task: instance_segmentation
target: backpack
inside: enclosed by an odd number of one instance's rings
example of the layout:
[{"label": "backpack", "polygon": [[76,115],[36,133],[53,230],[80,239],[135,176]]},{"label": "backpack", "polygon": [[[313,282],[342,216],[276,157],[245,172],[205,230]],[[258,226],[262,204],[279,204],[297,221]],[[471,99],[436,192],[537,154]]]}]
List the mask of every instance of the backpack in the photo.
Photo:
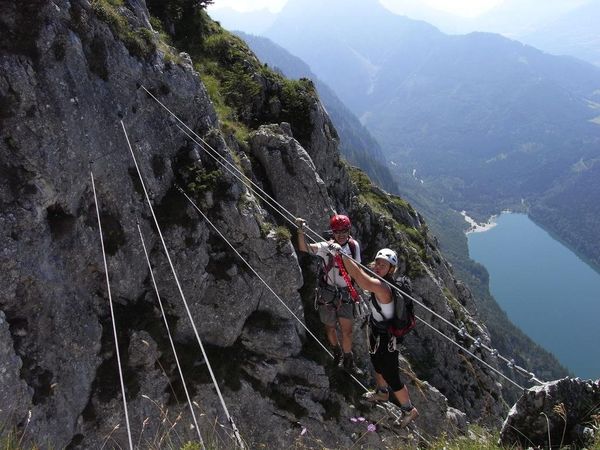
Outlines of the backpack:
[{"label": "backpack", "polygon": [[[414,313],[414,307],[413,300],[409,297],[400,293],[396,290],[392,288],[392,294],[394,305],[394,316],[390,319],[381,322],[371,321],[379,332],[386,332],[395,337],[402,337],[410,331],[416,326],[416,317]],[[405,276],[395,280],[388,280],[393,285],[397,287],[407,294],[412,296],[412,286],[409,278]],[[373,306],[380,315],[382,312],[381,307],[375,298],[373,293],[370,298]]]},{"label": "backpack", "polygon": [[[320,264],[319,267],[318,280],[321,285],[327,285],[327,276],[330,271],[334,266],[334,259],[332,255],[329,255],[328,260],[326,264]],[[350,237],[347,242],[350,248],[352,258],[355,259],[356,257],[356,241]]]}]

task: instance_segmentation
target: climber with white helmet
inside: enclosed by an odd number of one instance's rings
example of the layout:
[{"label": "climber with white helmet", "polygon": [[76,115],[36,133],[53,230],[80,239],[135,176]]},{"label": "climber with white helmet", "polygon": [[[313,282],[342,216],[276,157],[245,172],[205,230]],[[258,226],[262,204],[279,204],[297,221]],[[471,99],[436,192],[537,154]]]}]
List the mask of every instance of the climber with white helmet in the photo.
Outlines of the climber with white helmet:
[{"label": "climber with white helmet", "polygon": [[[336,214],[330,218],[330,228],[333,236],[332,240],[307,244],[304,231],[305,220],[301,218],[295,219],[298,226],[298,247],[300,251],[319,256],[321,259],[315,303],[319,313],[320,320],[324,324],[327,338],[331,346],[334,359],[334,365],[342,367],[354,374],[361,375],[362,371],[356,366],[352,351],[352,331],[354,316],[354,303],[361,301],[354,287],[350,278],[344,269],[340,271],[341,257],[336,258],[327,250],[330,243],[337,243],[340,247],[340,252],[349,256],[360,263],[361,259],[359,243],[350,236],[351,222],[347,216]],[[342,339],[338,338],[337,327],[338,323]]]},{"label": "climber with white helmet", "polygon": [[[403,411],[402,428],[418,417],[419,411],[412,405],[407,387],[400,378],[399,357],[399,352],[396,346],[396,336],[389,333],[389,328],[385,324],[396,315],[394,297],[398,294],[385,282],[378,278],[370,276],[349,258],[343,257],[343,262],[347,271],[360,287],[371,292],[369,327],[369,348],[370,358],[375,371],[376,391],[367,393],[366,398],[370,401],[387,401],[392,393]],[[373,272],[379,277],[395,285],[394,274],[398,265],[398,257],[395,251],[385,248],[377,252],[372,268]],[[338,245],[332,243],[329,250],[335,254],[342,254]]]}]

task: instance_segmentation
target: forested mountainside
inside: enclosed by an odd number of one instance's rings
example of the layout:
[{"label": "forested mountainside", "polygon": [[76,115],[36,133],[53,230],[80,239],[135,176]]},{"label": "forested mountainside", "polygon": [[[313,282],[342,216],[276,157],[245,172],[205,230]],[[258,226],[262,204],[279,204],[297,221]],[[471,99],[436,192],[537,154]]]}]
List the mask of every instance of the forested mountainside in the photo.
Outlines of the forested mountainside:
[{"label": "forested mountainside", "polygon": [[[167,442],[176,447],[197,438],[152,284],[155,278],[178,353],[200,429],[209,445],[232,447],[231,425],[207,370],[210,362],[227,408],[248,448],[284,448],[301,441],[307,447],[350,447],[363,433],[348,419],[359,414],[376,424],[386,420],[387,412],[359,401],[362,390],[345,374],[330,369],[327,356],[290,314],[290,309],[311,328],[317,321],[313,307],[314,272],[302,271],[289,234],[295,229],[221,164],[248,178],[316,229],[324,228],[332,211],[349,213],[366,261],[383,245],[399,250],[401,271],[412,278],[416,299],[432,311],[416,306],[419,317],[466,347],[474,343],[459,328],[492,347],[487,329],[478,321],[472,294],[453,274],[422,218],[404,199],[381,192],[363,173],[340,160],[337,135],[309,80],[290,81],[261,64],[243,42],[210,20],[196,1],[93,0],[15,1],[0,2],[2,33],[0,47],[0,175],[0,396],[2,433],[16,431],[21,444],[74,449],[128,446],[115,342],[120,353],[131,433],[141,446]],[[419,325],[405,341],[401,364],[421,415],[416,431],[423,436],[465,432],[466,421],[498,424],[507,409],[499,378],[491,369],[500,365],[495,354],[472,348],[490,366],[484,367],[426,326]],[[398,433],[390,422],[357,444],[364,447],[407,444],[418,434]],[[368,368],[367,353],[357,324],[355,349],[360,367]],[[261,276],[267,286],[232,252],[217,231],[221,232]],[[139,234],[143,234],[153,270],[148,268]],[[193,140],[183,131],[185,123],[200,137]],[[104,263],[98,223],[105,243],[107,272]],[[202,356],[196,337],[202,339],[208,357]],[[146,195],[156,214],[156,228]],[[156,102],[166,105],[181,123]],[[164,254],[160,229],[169,252]],[[287,304],[280,304],[267,285]],[[181,304],[180,289],[190,307]],[[169,269],[172,262],[179,283]]]},{"label": "forested mountainside", "polygon": [[[582,202],[574,202],[566,193],[598,190],[598,179],[587,175],[598,164],[600,141],[600,68],[573,58],[554,56],[494,34],[480,33],[449,36],[424,23],[393,15],[375,1],[331,2],[327,12],[315,1],[290,0],[265,35],[306,61],[314,72],[333,89],[374,135],[399,173],[411,174],[414,169],[430,194],[456,210],[467,210],[472,217],[485,218],[506,208],[533,211],[534,218],[598,267],[600,256],[597,246],[600,216]],[[312,32],[302,33],[309,25]]]},{"label": "forested mountainside", "polygon": [[[495,344],[501,352],[516,355],[530,367],[535,367],[546,372],[549,378],[557,378],[565,375],[568,371],[561,366],[554,356],[535,343],[511,322],[489,292],[489,278],[486,269],[469,258],[466,238],[464,232],[466,222],[458,212],[452,210],[432,197],[412,175],[398,177],[402,189],[392,186],[393,192],[404,195],[411,199],[416,208],[425,216],[434,235],[438,236],[445,255],[452,263],[460,279],[466,281],[475,294],[479,311],[487,326]],[[240,33],[263,62],[281,69],[288,76],[298,77],[304,75],[310,77],[311,73],[305,63],[268,39]],[[324,100],[333,120],[338,119],[337,123],[350,124],[354,127],[354,121],[344,120],[346,116],[339,117],[333,112],[345,109],[343,105],[339,108],[333,108]],[[329,99],[330,103],[337,105],[329,95],[327,86],[320,86],[318,79],[315,84],[322,87],[319,91],[325,93],[325,99]],[[344,153],[343,140],[345,136],[343,130],[339,132],[341,139],[340,150]],[[351,143],[355,141],[351,134],[348,138]],[[362,129],[356,126],[355,130]],[[358,166],[363,167],[360,161]]]}]

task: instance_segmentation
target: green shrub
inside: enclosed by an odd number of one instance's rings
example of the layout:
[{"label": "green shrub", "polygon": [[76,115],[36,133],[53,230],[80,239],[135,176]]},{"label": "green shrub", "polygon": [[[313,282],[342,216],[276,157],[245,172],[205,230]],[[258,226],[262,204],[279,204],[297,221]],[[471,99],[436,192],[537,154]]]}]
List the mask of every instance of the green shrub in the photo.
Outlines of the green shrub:
[{"label": "green shrub", "polygon": [[187,180],[187,189],[192,193],[197,195],[202,194],[208,191],[214,191],[216,188],[223,175],[219,169],[211,171],[208,171],[202,167],[195,164],[192,164],[185,169],[185,177]]},{"label": "green shrub", "polygon": [[133,30],[127,21],[125,17],[120,14],[118,10],[123,4],[123,0],[92,0],[92,8],[95,13],[100,19],[108,24],[114,34],[119,37],[132,55],[142,58],[146,58],[156,50],[156,44],[154,35],[152,31],[143,27]]},{"label": "green shrub", "polygon": [[312,131],[311,112],[311,108],[315,101],[315,90],[311,80],[305,78],[298,80],[290,80],[281,78],[283,84],[280,97],[282,108],[280,120],[289,122],[292,128],[295,137],[305,146],[309,141]]},{"label": "green shrub", "polygon": [[281,226],[279,226],[275,228],[275,232],[276,240],[280,243],[287,243],[291,238],[291,234],[287,227]]}]

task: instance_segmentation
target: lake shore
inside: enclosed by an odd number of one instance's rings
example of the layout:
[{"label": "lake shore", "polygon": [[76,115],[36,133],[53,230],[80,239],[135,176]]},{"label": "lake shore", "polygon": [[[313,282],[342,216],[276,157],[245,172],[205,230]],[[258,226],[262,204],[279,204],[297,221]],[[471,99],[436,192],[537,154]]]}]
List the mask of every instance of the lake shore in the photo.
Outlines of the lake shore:
[{"label": "lake shore", "polygon": [[461,213],[465,220],[470,226],[466,231],[465,234],[476,233],[484,232],[489,230],[496,226],[496,221],[497,215],[494,215],[489,218],[487,222],[483,223],[477,223],[474,219],[467,215],[466,211],[462,210]]}]

